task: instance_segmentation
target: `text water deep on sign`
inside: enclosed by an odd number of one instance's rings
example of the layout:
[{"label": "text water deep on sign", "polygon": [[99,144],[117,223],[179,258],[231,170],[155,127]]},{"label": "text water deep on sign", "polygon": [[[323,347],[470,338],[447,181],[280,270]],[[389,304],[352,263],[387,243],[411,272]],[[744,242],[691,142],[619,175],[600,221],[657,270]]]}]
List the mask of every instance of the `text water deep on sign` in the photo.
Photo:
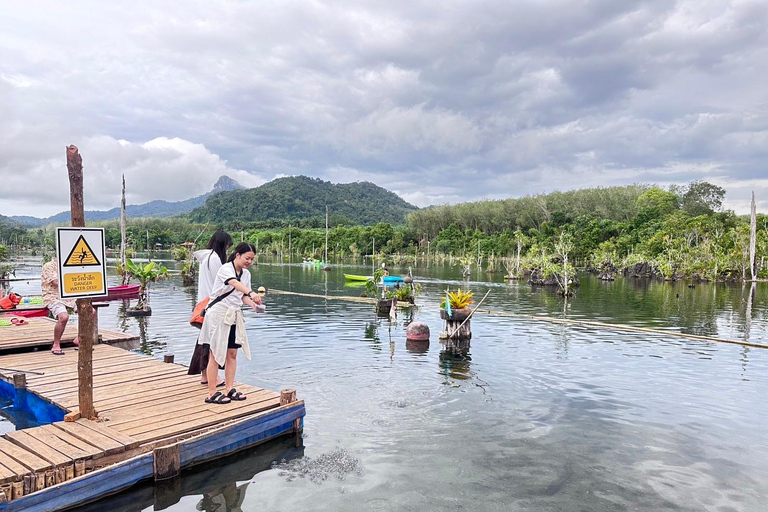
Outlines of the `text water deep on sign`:
[{"label": "text water deep on sign", "polygon": [[64,275],[64,289],[67,294],[88,293],[99,292],[103,287],[102,275],[98,272],[90,272],[84,273],[68,274]]}]

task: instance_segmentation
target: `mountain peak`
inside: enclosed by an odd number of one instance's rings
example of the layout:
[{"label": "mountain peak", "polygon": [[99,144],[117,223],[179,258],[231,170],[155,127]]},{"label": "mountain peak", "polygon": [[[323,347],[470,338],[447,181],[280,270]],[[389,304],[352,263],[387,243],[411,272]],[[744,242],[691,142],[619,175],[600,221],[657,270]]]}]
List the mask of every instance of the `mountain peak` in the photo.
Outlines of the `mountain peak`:
[{"label": "mountain peak", "polygon": [[235,180],[225,175],[221,175],[213,187],[212,193],[216,193],[224,191],[239,190],[246,188],[240,184]]}]

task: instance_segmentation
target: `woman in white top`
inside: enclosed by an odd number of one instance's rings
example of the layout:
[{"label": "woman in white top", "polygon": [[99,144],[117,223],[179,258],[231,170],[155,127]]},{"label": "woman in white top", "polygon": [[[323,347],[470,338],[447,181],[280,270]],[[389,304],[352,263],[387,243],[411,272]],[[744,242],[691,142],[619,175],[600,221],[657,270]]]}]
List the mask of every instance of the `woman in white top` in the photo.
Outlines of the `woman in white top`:
[{"label": "woman in white top", "polygon": [[199,302],[210,296],[212,290],[215,277],[219,269],[227,259],[227,252],[233,241],[231,236],[223,230],[217,230],[212,236],[206,248],[194,252],[193,256],[199,263],[199,272],[197,302]]},{"label": "woman in white top", "polygon": [[[233,400],[245,400],[246,396],[236,390],[233,386],[237,363],[237,354],[238,348],[242,349],[246,358],[251,358],[241,307],[243,303],[257,311],[262,298],[250,289],[251,277],[248,268],[255,260],[255,246],[246,242],[241,242],[223,266],[218,270],[210,297],[209,306],[204,317],[198,344],[210,346],[207,371],[209,392],[205,403],[225,404]],[[225,393],[218,392],[215,385],[218,366],[224,363],[225,373]]]},{"label": "woman in white top", "polygon": [[[217,273],[227,258],[226,254],[233,241],[231,236],[223,230],[217,230],[212,236],[206,248],[194,252],[193,256],[199,263],[199,272],[197,300],[198,303],[210,296]],[[207,384],[208,349],[197,343],[188,368],[188,375],[201,375],[201,384]],[[218,386],[224,386],[224,380],[219,379],[217,374],[216,382]]]}]

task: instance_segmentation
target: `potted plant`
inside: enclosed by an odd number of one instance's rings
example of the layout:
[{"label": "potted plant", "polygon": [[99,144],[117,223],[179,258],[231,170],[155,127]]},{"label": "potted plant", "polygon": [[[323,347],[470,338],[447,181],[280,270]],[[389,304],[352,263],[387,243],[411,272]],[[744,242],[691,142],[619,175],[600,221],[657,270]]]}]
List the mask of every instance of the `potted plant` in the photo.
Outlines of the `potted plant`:
[{"label": "potted plant", "polygon": [[392,292],[388,292],[387,296],[390,298],[396,298],[400,307],[409,307],[415,305],[415,297],[420,291],[420,285],[411,286],[411,284],[406,284],[395,288]]},{"label": "potted plant", "polygon": [[441,318],[445,320],[458,321],[462,321],[468,317],[471,312],[471,308],[469,306],[474,303],[473,296],[473,292],[467,290],[463,292],[460,287],[456,292],[451,292],[450,290],[446,290],[446,297],[449,302],[450,308],[450,314],[446,307],[446,303],[445,298],[441,303]]},{"label": "potted plant", "polygon": [[134,263],[131,259],[127,259],[123,272],[127,272],[129,276],[137,279],[140,285],[138,302],[135,307],[127,309],[126,312],[129,316],[147,316],[151,315],[151,309],[149,306],[149,284],[168,277],[167,268],[161,265],[157,266],[154,262],[149,262],[145,264],[138,263]]},{"label": "potted plant", "polygon": [[377,298],[376,312],[384,315],[389,314],[394,301],[396,305],[397,298],[393,296],[391,292],[387,292],[386,285],[382,287],[381,297],[379,297],[378,287],[384,275],[384,270],[378,267],[373,274],[373,278],[367,280],[365,284],[367,295]]}]

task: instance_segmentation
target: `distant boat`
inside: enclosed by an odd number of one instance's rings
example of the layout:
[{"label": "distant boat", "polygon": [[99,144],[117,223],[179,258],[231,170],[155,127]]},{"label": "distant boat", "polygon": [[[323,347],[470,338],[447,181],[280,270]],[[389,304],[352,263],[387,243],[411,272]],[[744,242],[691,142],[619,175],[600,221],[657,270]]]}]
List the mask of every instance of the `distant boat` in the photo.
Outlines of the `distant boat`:
[{"label": "distant boat", "polygon": [[137,298],[139,297],[140,284],[128,284],[126,285],[116,286],[108,288],[108,294],[106,297],[97,299],[104,301],[121,300]]},{"label": "distant boat", "polygon": [[351,281],[364,281],[373,280],[373,276],[356,275],[348,274],[344,274],[345,279]]},{"label": "distant boat", "polygon": [[[348,274],[344,274],[345,279],[352,281],[364,281],[373,280],[373,276],[356,275]],[[403,278],[398,276],[384,276],[382,280],[384,284],[394,284],[403,282]]]}]

